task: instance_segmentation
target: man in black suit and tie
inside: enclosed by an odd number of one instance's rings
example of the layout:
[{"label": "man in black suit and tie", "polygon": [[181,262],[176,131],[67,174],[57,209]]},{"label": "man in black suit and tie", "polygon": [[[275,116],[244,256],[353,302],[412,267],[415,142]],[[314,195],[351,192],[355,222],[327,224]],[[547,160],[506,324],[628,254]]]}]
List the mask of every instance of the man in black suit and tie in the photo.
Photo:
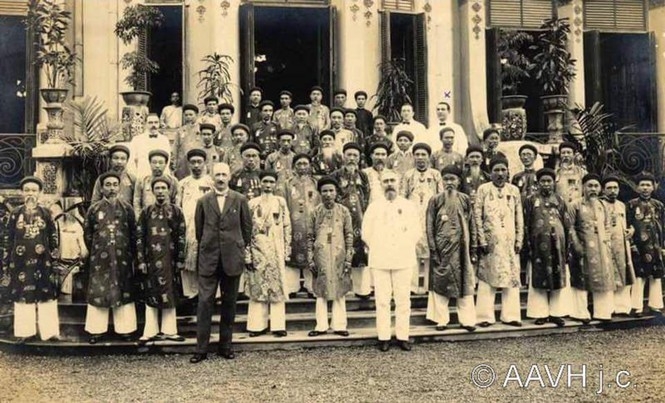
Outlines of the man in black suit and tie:
[{"label": "man in black suit and tie", "polygon": [[240,277],[246,265],[252,261],[245,254],[245,246],[250,242],[252,230],[252,222],[247,200],[245,196],[228,188],[230,169],[224,162],[213,165],[212,174],[215,190],[198,199],[195,214],[196,237],[198,242],[198,276],[199,298],[197,313],[197,352],[191,357],[190,362],[197,363],[206,359],[211,330],[211,323],[217,286],[221,289],[222,299],[220,325],[220,337],[218,355],[228,359],[234,359],[235,355],[232,349],[232,331],[236,310],[236,302]]}]

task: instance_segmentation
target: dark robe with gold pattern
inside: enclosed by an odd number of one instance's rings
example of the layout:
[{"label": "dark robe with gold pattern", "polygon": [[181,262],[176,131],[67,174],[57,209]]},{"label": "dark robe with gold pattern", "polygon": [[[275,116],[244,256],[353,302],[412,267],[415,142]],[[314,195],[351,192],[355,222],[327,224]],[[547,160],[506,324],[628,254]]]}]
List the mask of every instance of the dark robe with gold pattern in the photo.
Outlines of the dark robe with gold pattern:
[{"label": "dark robe with gold pattern", "polygon": [[351,215],[354,235],[354,243],[353,241],[354,252],[352,264],[353,267],[362,267],[367,265],[368,257],[365,249],[365,245],[361,237],[361,230],[364,213],[369,205],[369,199],[370,189],[369,180],[366,174],[359,170],[353,175],[348,172],[345,167],[334,172],[331,176],[336,179],[340,187],[337,202],[347,207]]},{"label": "dark robe with gold pattern", "polygon": [[663,225],[665,225],[665,207],[662,202],[652,198],[646,199],[639,197],[628,202],[627,217],[628,225],[634,227],[633,243],[636,249],[632,254],[635,273],[636,277],[647,278],[652,275],[655,279],[664,277],[665,265],[660,249],[665,248],[665,238],[663,232]]}]

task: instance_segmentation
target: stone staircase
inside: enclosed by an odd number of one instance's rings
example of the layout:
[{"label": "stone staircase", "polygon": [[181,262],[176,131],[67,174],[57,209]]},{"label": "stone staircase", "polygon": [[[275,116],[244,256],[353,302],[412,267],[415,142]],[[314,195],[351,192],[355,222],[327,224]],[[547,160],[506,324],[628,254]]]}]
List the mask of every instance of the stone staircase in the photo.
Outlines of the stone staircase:
[{"label": "stone staircase", "polygon": [[[288,335],[279,339],[269,333],[261,336],[250,338],[246,330],[248,301],[239,301],[234,329],[234,348],[239,351],[312,348],[327,346],[342,346],[371,345],[376,343],[375,316],[375,304],[373,298],[365,301],[354,296],[347,298],[347,309],[349,338],[330,333],[316,337],[308,337],[307,333],[315,327],[315,301],[301,294],[297,297],[286,303],[287,316],[286,320]],[[196,345],[196,320],[195,307],[185,306],[178,309],[178,332],[187,339],[183,343],[164,340],[152,341],[141,347],[135,342],[124,342],[114,335],[110,324],[108,336],[96,345],[88,344],[84,328],[86,305],[82,302],[72,302],[62,298],[59,305],[62,341],[54,342],[33,341],[22,345],[16,344],[11,334],[0,334],[0,349],[18,352],[44,354],[61,354],[65,355],[167,353],[194,353]],[[497,323],[487,328],[479,328],[471,333],[457,326],[457,313],[454,305],[450,306],[451,322],[447,331],[436,331],[433,324],[425,318],[427,301],[427,295],[412,295],[411,338],[415,343],[442,341],[462,341],[570,333],[580,331],[597,331],[665,323],[661,315],[653,315],[640,318],[615,318],[610,324],[594,321],[587,325],[568,320],[565,326],[560,328],[550,323],[540,326],[535,326],[532,319],[523,319],[523,326],[518,328]],[[211,341],[211,349],[217,349],[219,315],[214,315],[212,324],[213,334]],[[521,300],[522,317],[525,318],[527,290],[523,289],[520,296]],[[143,328],[143,306],[138,306],[139,336]],[[500,307],[500,298],[497,294],[495,309],[498,319]]]}]

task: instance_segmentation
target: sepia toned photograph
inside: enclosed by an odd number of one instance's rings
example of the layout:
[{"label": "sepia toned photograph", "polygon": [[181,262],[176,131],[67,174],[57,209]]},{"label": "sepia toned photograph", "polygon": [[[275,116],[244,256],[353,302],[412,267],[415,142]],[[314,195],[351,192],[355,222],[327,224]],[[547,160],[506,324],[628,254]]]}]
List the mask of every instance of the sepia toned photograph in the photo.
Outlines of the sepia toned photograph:
[{"label": "sepia toned photograph", "polygon": [[665,234],[665,0],[0,0],[0,402],[372,402],[665,401],[664,306]]}]

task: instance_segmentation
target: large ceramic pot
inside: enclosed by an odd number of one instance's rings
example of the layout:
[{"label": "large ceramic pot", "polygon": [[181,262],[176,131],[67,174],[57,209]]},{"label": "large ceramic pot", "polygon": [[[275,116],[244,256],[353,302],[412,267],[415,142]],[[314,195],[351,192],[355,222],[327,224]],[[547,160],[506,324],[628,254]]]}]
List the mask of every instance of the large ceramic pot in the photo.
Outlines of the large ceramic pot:
[{"label": "large ceramic pot", "polygon": [[129,91],[127,92],[122,92],[120,93],[126,105],[131,106],[147,106],[148,103],[152,94],[146,91]]},{"label": "large ceramic pot", "polygon": [[501,97],[502,105],[502,125],[503,129],[502,134],[502,141],[519,140],[523,140],[527,130],[527,116],[524,106],[528,97],[521,95],[511,95]]},{"label": "large ceramic pot", "polygon": [[549,135],[548,144],[558,144],[563,141],[564,127],[564,118],[567,99],[567,95],[551,95],[547,96],[542,96],[541,99],[543,107],[543,110],[547,120],[547,130]]},{"label": "large ceramic pot", "polygon": [[56,88],[43,88],[39,90],[42,98],[45,102],[49,104],[56,103],[60,104],[65,102],[68,93],[68,89]]}]

